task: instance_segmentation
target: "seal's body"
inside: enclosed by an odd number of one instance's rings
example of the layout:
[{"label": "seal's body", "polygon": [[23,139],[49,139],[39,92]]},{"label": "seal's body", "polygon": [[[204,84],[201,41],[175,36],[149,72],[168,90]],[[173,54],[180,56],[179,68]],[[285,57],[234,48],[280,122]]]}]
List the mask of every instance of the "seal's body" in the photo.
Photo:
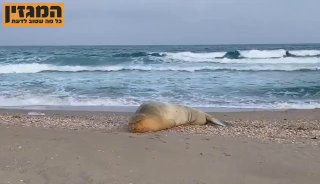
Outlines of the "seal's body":
[{"label": "seal's body", "polygon": [[207,123],[213,123],[222,126],[226,126],[224,122],[214,118],[210,115],[190,107],[180,105],[170,104],[158,102],[148,102],[141,105],[130,120],[129,125],[129,130],[132,132],[139,132],[139,133],[156,131],[166,129],[185,124],[192,124],[203,125]]}]

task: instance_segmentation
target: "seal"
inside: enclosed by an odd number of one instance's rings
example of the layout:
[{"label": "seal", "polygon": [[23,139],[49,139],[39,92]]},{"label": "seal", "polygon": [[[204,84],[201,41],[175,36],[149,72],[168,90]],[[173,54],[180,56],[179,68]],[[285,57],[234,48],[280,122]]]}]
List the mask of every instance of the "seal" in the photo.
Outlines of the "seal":
[{"label": "seal", "polygon": [[202,125],[209,123],[211,123],[222,126],[226,126],[226,123],[217,119],[206,113],[190,107],[180,105],[158,102],[146,102],[139,106],[134,115],[130,118],[129,123],[129,131],[132,132],[137,133],[152,132],[166,129],[181,125],[187,124]]}]

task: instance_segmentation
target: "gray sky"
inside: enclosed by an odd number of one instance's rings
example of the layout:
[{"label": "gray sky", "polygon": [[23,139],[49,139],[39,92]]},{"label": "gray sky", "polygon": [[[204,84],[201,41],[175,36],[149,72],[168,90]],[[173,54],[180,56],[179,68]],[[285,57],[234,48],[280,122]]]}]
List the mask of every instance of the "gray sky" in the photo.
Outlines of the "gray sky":
[{"label": "gray sky", "polygon": [[[146,44],[242,44],[251,43],[255,44],[264,43],[320,43],[320,0],[314,0],[64,0],[58,0],[65,3],[65,26],[61,28],[8,28],[0,27],[0,45],[83,45]],[[31,0],[16,1],[14,2],[27,2]]]}]

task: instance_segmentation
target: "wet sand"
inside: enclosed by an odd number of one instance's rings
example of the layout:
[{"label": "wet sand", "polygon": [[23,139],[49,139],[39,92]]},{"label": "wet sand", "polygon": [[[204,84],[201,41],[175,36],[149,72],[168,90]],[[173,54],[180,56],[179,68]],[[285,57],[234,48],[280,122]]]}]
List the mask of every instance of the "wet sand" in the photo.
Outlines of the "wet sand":
[{"label": "wet sand", "polygon": [[216,117],[229,122],[231,126],[226,128],[213,126],[184,126],[155,133],[141,134],[132,134],[127,132],[127,121],[131,113],[95,112],[59,111],[37,111],[33,113],[29,110],[0,110],[0,183],[50,183],[75,183],[79,184],[98,183],[269,183],[320,183],[320,148],[319,144],[320,128],[320,110],[314,110],[301,110],[250,112],[226,112],[214,113]]}]

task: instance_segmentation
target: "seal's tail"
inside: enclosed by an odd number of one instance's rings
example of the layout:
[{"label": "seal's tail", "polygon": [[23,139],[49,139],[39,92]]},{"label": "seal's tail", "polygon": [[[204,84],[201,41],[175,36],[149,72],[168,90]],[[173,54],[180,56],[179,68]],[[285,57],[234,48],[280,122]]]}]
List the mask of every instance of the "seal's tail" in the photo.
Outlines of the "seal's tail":
[{"label": "seal's tail", "polygon": [[228,125],[228,123],[224,121],[217,119],[208,114],[206,114],[207,121],[214,124],[222,126],[224,126],[224,127]]}]

